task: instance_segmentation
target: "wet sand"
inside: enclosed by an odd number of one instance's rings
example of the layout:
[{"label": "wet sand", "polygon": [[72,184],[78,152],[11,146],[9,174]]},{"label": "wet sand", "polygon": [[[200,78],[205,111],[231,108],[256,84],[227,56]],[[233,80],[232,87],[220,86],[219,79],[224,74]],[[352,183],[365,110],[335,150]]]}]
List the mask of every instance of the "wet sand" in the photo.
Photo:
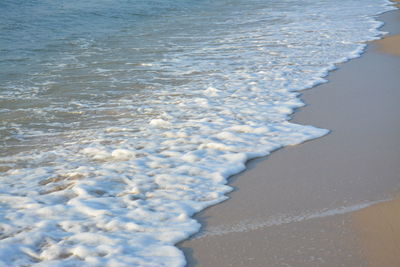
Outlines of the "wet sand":
[{"label": "wet sand", "polygon": [[[377,256],[371,252],[376,250],[374,246],[380,242],[377,238],[381,234],[375,234],[376,224],[371,218],[376,217],[376,221],[382,224],[382,232],[394,228],[393,243],[384,243],[392,249],[385,249],[396,261],[400,256],[400,222],[377,218],[375,210],[380,205],[375,203],[396,197],[400,188],[400,118],[399,113],[400,87],[400,57],[393,55],[390,49],[378,42],[372,42],[362,57],[340,65],[337,71],[332,72],[328,77],[329,82],[304,92],[302,98],[307,105],[296,112],[293,117],[293,122],[330,129],[331,133],[325,137],[276,151],[271,156],[251,161],[246,171],[231,178],[231,184],[235,189],[230,195],[229,200],[199,213],[196,217],[203,225],[202,232],[179,245],[188,259],[188,266],[355,266],[396,266],[383,261],[389,257],[377,252]],[[382,29],[396,36],[400,30],[400,11],[392,11],[379,17],[388,24]],[[385,209],[386,214],[400,213],[399,204]],[[388,36],[386,39],[392,42],[396,38]],[[366,211],[371,211],[370,215],[363,215]]]}]

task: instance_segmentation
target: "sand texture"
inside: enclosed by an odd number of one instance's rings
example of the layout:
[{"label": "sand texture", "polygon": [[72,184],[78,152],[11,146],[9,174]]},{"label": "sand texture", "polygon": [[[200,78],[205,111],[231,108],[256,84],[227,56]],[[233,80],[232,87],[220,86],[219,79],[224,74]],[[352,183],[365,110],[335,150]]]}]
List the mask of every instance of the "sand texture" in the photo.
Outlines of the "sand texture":
[{"label": "sand texture", "polygon": [[378,41],[377,42],[378,46],[383,52],[392,54],[398,56],[400,56],[400,35],[394,35]]},{"label": "sand texture", "polygon": [[[376,223],[367,218],[374,217],[375,202],[389,199],[396,195],[400,186],[400,118],[399,113],[400,85],[400,58],[383,52],[377,42],[370,45],[362,57],[343,64],[328,76],[329,82],[304,92],[303,99],[308,105],[294,114],[294,122],[330,129],[331,133],[325,137],[276,151],[270,157],[251,161],[246,172],[231,178],[231,184],[236,190],[230,194],[231,199],[198,214],[196,218],[204,225],[201,233],[191,239],[180,244],[189,261],[188,266],[308,266],[400,266],[387,264],[381,259],[390,257],[380,253],[376,256],[372,254],[378,233],[370,232],[380,220],[378,216]],[[392,249],[385,249],[396,260],[400,257],[398,229],[400,225],[396,216],[391,223],[381,226],[383,233],[394,233],[393,243],[384,243]],[[387,23],[383,30],[395,35],[400,29],[400,12],[394,11],[380,16]],[[371,215],[353,211],[370,206]],[[392,209],[384,207],[385,213],[399,212],[397,204]],[[389,232],[389,225],[397,229]]]},{"label": "sand texture", "polygon": [[358,234],[360,245],[366,252],[365,254],[368,258],[369,265],[375,267],[375,266],[396,267],[400,266],[400,199],[396,199],[394,200],[377,204],[365,209],[360,210],[352,214],[353,226],[356,233]]}]

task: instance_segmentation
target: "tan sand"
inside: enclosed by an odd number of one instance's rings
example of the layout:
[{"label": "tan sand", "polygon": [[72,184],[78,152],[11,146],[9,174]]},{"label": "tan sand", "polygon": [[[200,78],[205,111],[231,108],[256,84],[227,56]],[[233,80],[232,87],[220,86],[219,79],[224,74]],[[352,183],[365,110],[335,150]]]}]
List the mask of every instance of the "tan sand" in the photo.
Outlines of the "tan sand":
[{"label": "tan sand", "polygon": [[400,35],[394,35],[378,41],[377,42],[378,46],[383,52],[392,54],[398,56],[400,56]]},{"label": "tan sand", "polygon": [[354,227],[355,231],[358,235],[361,246],[368,253],[365,253],[371,266],[376,267],[380,266],[389,267],[400,267],[400,199],[398,199],[374,205],[368,208],[357,211],[352,214]]},{"label": "tan sand", "polygon": [[[274,152],[270,157],[251,161],[247,171],[231,179],[231,183],[235,188],[228,201],[207,209],[196,216],[204,226],[201,234],[180,244],[189,261],[188,266],[249,266],[353,266],[386,266],[379,256],[372,256],[376,234],[367,232],[375,228],[366,217],[360,217],[350,212],[378,201],[385,200],[396,194],[400,186],[400,125],[399,106],[400,58],[380,52],[373,43],[362,57],[339,66],[339,70],[332,72],[328,78],[330,82],[304,92],[302,99],[309,105],[295,113],[294,122],[332,129],[331,133],[325,137]],[[397,34],[400,29],[400,12],[394,11],[381,16],[387,23],[384,30]],[[393,258],[400,257],[400,251],[391,244],[393,249],[389,251]]]}]

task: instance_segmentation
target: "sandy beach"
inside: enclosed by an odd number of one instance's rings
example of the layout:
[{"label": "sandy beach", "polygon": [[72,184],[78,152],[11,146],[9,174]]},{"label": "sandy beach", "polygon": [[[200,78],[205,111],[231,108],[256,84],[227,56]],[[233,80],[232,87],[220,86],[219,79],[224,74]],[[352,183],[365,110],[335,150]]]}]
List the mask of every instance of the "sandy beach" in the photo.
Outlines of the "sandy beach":
[{"label": "sandy beach", "polygon": [[400,220],[398,215],[400,210],[398,195],[400,187],[400,139],[400,119],[398,114],[400,61],[400,12],[397,10],[380,15],[378,19],[386,23],[382,29],[389,33],[384,39],[369,43],[367,50],[361,57],[340,65],[327,78],[329,82],[303,92],[302,97],[307,106],[298,110],[293,116],[292,122],[320,127],[331,130],[329,135],[299,145],[278,150],[267,158],[256,159],[248,163],[248,170],[231,178],[231,184],[235,189],[230,195],[229,200],[201,212],[196,217],[203,225],[201,232],[190,239],[179,244],[186,256],[189,266],[362,266],[400,266]]},{"label": "sandy beach", "polygon": [[400,259],[399,255],[400,243],[400,201],[398,198],[393,200],[377,204],[365,209],[362,209],[353,213],[352,218],[353,228],[359,238],[361,247],[364,251],[370,266],[400,266]]}]

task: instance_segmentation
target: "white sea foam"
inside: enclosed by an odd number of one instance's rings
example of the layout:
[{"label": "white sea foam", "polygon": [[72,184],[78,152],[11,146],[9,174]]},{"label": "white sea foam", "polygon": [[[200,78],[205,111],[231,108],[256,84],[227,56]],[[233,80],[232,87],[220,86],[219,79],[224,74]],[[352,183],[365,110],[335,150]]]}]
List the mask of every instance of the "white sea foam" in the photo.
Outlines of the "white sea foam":
[{"label": "white sea foam", "polygon": [[[307,0],[297,4],[293,2],[259,9],[237,10],[215,23],[208,35],[197,36],[195,32],[210,26],[204,18],[193,18],[193,28],[166,37],[162,47],[150,47],[163,56],[139,64],[126,62],[119,52],[146,51],[131,45],[123,34],[116,49],[111,49],[112,41],[105,42],[103,47],[97,47],[96,41],[83,39],[71,44],[76,49],[53,62],[42,64],[48,68],[16,83],[6,83],[3,98],[18,108],[1,108],[10,114],[2,118],[8,154],[0,158],[1,183],[0,192],[0,265],[7,266],[184,266],[184,255],[173,245],[199,230],[199,223],[190,217],[195,213],[224,199],[231,188],[226,185],[228,177],[243,170],[248,159],[266,155],[282,146],[293,145],[327,134],[328,130],[287,122],[294,108],[302,107],[297,91],[325,82],[324,76],[338,63],[359,56],[365,47],[363,42],[378,38],[380,24],[371,16],[390,9],[386,0],[317,1]],[[53,93],[62,100],[48,104],[41,96]],[[20,100],[39,103],[30,109],[18,104]],[[134,92],[127,90],[135,85],[140,89]]]}]

